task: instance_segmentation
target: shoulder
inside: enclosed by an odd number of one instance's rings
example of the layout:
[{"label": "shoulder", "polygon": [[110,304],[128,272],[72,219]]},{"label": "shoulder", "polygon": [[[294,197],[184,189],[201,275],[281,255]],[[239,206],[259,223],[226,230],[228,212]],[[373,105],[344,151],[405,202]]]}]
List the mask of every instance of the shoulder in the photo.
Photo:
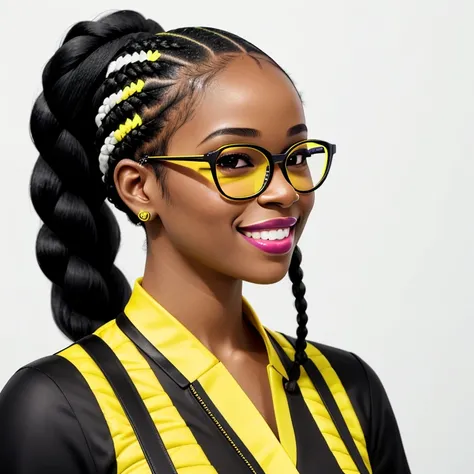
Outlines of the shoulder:
[{"label": "shoulder", "polygon": [[0,410],[5,412],[7,408],[11,408],[15,412],[21,409],[24,415],[36,413],[35,421],[38,422],[48,414],[48,410],[53,409],[56,404],[64,403],[66,399],[64,392],[61,387],[61,383],[69,376],[74,373],[74,367],[60,356],[52,355],[30,363],[19,369],[10,379],[0,393]]},{"label": "shoulder", "polygon": [[323,358],[328,366],[334,370],[351,399],[353,398],[364,399],[364,405],[369,405],[362,407],[365,415],[370,416],[370,407],[372,392],[381,388],[381,383],[379,377],[370,365],[358,355],[350,351],[317,342],[309,341],[307,351],[308,355],[315,363],[318,362],[319,366],[325,366],[318,359]]},{"label": "shoulder", "polygon": [[73,416],[73,400],[69,400],[72,392],[81,385],[81,375],[71,363],[59,355],[51,355],[29,363],[18,370],[10,379],[0,393],[0,416],[3,421],[10,419],[12,423],[20,417],[27,420],[31,429],[45,427],[60,416]]},{"label": "shoulder", "polygon": [[373,420],[377,406],[385,404],[388,404],[388,398],[382,382],[379,376],[369,363],[353,352],[316,342],[308,342],[308,356],[316,363],[318,357],[323,357],[336,373],[359,415],[368,422]]},{"label": "shoulder", "polygon": [[[4,440],[0,447],[0,465],[9,467],[9,472],[28,472],[32,474],[43,472],[55,473],[66,472],[71,474],[82,473],[86,474],[96,471],[95,462],[91,448],[88,417],[100,418],[101,413],[95,406],[95,397],[88,388],[81,374],[69,361],[58,355],[52,355],[30,363],[19,369],[10,379],[0,393],[0,439]],[[28,456],[23,456],[26,451]]]},{"label": "shoulder", "polygon": [[372,412],[372,395],[375,372],[371,369],[369,365],[358,356],[352,352],[339,348],[316,342],[309,341],[307,349],[308,356],[323,375],[327,374],[325,378],[328,384],[332,384],[331,391],[337,394],[339,382],[341,384],[348,397],[360,423],[361,427],[366,438],[370,437]]},{"label": "shoulder", "polygon": [[[76,367],[59,352],[42,358],[27,364],[16,371],[0,393],[0,407],[4,407],[8,400],[14,400],[16,408],[20,407],[31,412],[43,412],[49,409],[54,409],[56,404],[72,404],[71,393],[79,389],[84,383],[84,379]],[[66,350],[77,345],[72,343]]]},{"label": "shoulder", "polygon": [[371,461],[374,473],[381,473],[390,472],[396,474],[409,474],[410,471],[397,421],[384,386],[378,375],[369,364],[360,357],[352,352],[316,342],[308,342],[307,352],[308,356],[324,377],[335,397],[341,401],[341,390],[346,392],[359,421],[366,441],[369,457]]},{"label": "shoulder", "polygon": [[[357,355],[350,351],[313,341],[307,341],[306,353],[319,370],[325,372],[334,371],[342,383],[346,391],[353,393],[362,393],[369,395],[371,383],[375,381],[378,377],[370,366],[362,359]],[[287,353],[293,358],[294,352],[293,348],[295,343],[295,338],[284,334],[272,332],[272,335],[276,335],[278,342]]]},{"label": "shoulder", "polygon": [[[357,355],[350,351],[318,342],[308,341],[306,351],[308,357],[321,374],[332,394],[345,392],[358,418],[365,436],[370,438],[373,422],[373,397],[386,398],[385,392],[379,378],[370,365]],[[277,335],[278,342],[292,360],[294,356],[293,346],[295,342],[295,338],[283,334],[273,333]]]},{"label": "shoulder", "polygon": [[313,341],[308,341],[308,356],[313,359],[314,359],[322,355],[338,373],[344,374],[356,372],[358,376],[356,380],[360,382],[364,381],[367,377],[367,374],[366,370],[368,366],[359,356],[350,351]]}]

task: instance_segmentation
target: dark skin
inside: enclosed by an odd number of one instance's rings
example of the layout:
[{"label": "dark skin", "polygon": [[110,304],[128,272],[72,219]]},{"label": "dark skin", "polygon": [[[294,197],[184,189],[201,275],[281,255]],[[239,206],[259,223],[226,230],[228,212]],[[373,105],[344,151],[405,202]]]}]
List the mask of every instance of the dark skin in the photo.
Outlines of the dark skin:
[{"label": "dark skin", "polygon": [[[269,254],[249,244],[240,234],[237,228],[277,217],[296,217],[295,245],[300,237],[314,202],[314,194],[298,195],[277,167],[269,187],[257,198],[238,202],[228,200],[218,193],[215,185],[194,171],[167,163],[166,185],[171,199],[166,200],[151,166],[141,166],[132,160],[124,159],[116,167],[114,178],[120,197],[135,214],[145,209],[151,213],[153,219],[146,224],[148,247],[143,283],[144,289],[195,335],[226,367],[265,419],[278,438],[278,434],[267,372],[268,356],[262,339],[242,314],[242,280],[266,285],[280,280],[287,274],[293,249],[282,255]],[[228,143],[247,143],[263,146],[273,153],[280,153],[296,142],[307,138],[304,127],[294,127],[305,123],[303,108],[296,89],[282,72],[265,60],[260,60],[260,66],[250,57],[242,55],[236,57],[208,86],[201,97],[191,118],[174,133],[169,143],[167,155],[203,154]],[[258,129],[258,136],[250,137],[228,134],[206,138],[215,131],[226,127]]]}]

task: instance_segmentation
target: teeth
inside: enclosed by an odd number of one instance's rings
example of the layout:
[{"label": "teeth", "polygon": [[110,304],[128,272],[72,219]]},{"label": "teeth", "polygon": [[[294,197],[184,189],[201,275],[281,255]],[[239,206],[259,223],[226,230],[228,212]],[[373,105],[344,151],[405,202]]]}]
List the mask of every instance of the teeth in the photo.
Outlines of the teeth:
[{"label": "teeth", "polygon": [[281,240],[288,237],[290,234],[290,228],[286,228],[282,229],[264,230],[260,232],[249,232],[247,231],[243,233],[248,237],[254,239],[269,240],[271,241],[276,240]]}]

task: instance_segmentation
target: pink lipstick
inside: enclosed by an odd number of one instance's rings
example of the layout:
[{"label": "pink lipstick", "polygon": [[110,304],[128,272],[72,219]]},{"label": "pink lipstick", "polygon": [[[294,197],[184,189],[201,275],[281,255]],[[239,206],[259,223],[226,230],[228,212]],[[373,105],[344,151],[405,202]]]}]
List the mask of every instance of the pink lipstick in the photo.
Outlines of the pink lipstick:
[{"label": "pink lipstick", "polygon": [[294,227],[298,220],[292,216],[286,218],[278,218],[260,222],[247,226],[239,227],[240,234],[251,244],[265,252],[273,254],[284,254],[290,251],[293,246],[294,238]]}]

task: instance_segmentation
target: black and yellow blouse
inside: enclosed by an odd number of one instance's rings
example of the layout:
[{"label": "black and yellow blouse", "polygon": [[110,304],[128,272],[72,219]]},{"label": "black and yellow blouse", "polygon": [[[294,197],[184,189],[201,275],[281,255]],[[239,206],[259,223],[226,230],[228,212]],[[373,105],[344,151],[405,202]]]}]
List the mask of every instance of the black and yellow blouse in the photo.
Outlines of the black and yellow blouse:
[{"label": "black and yellow blouse", "polygon": [[222,363],[181,324],[152,298],[137,281],[130,300],[123,314],[100,328],[93,334],[54,355],[39,360],[20,369],[10,380],[0,395],[0,472],[7,474],[209,474],[217,473],[292,474],[409,474],[409,470],[396,421],[381,382],[369,366],[354,354],[320,344],[309,343],[307,351],[309,358],[302,371],[297,394],[287,394],[283,385],[294,354],[292,339],[263,327],[249,305],[244,300],[244,312],[265,341],[269,360],[268,371],[279,436],[275,436],[261,415]]}]

